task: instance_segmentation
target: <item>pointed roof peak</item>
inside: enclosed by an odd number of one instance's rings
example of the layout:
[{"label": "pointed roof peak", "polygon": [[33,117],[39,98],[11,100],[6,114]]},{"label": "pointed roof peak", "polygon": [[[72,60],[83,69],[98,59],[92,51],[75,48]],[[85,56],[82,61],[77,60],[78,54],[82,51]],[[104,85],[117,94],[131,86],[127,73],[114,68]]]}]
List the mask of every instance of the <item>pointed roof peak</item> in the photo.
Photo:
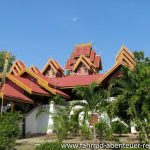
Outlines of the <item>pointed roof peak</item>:
[{"label": "pointed roof peak", "polygon": [[124,43],[123,43],[120,49],[121,50],[128,50],[128,49]]},{"label": "pointed roof peak", "polygon": [[9,72],[11,74],[17,75],[23,70],[27,67],[26,66],[23,62],[19,60],[15,60],[15,61],[11,68]]},{"label": "pointed roof peak", "polygon": [[129,51],[129,50],[125,45],[124,43],[119,50],[119,51],[116,56],[116,61],[120,55],[123,51],[126,51],[130,56],[134,58],[134,57],[133,53]]},{"label": "pointed roof peak", "polygon": [[128,50],[128,48],[123,44],[120,49],[117,55],[116,56],[115,62],[116,61],[115,63],[117,64],[118,62],[125,63],[131,68],[133,68],[135,63],[134,56],[134,54]]}]

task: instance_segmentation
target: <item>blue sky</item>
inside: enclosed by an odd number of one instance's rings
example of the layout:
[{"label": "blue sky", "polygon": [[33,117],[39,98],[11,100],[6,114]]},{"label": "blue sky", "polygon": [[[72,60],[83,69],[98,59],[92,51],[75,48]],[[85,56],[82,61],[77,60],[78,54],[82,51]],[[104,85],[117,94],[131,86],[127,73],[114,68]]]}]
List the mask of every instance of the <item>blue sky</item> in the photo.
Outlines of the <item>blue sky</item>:
[{"label": "blue sky", "polygon": [[45,64],[49,58],[53,58],[59,62],[63,66],[64,66],[74,47],[74,45],[82,43],[92,42],[93,46],[97,53],[102,56],[103,72],[104,72],[112,66],[117,52],[123,43],[131,50],[143,50],[146,56],[150,56],[150,0],[0,0],[0,50],[5,49],[9,49],[18,59],[23,61],[28,67],[33,64],[41,69]]}]

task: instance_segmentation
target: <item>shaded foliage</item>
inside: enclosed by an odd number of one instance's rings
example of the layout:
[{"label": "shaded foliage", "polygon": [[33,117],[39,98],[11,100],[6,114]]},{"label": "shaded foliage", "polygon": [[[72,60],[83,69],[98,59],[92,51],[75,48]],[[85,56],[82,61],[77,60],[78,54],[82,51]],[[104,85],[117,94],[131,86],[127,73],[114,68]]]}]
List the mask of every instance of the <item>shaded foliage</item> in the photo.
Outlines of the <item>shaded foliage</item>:
[{"label": "shaded foliage", "polygon": [[132,121],[137,125],[138,132],[139,130],[139,135],[141,142],[147,143],[148,141],[148,137],[147,126],[149,125],[150,119],[150,68],[150,59],[144,57],[144,53],[142,52],[134,52],[135,56],[136,64],[134,70],[130,70],[126,68],[122,68],[123,76],[112,81],[112,89],[111,93],[114,97],[115,94],[117,100],[113,101],[109,106],[108,113],[109,114],[111,118],[117,116],[123,120],[130,125],[131,120]]},{"label": "shaded foliage", "polygon": [[2,114],[4,115],[0,118],[0,149],[3,150],[8,150],[13,147],[14,147],[16,138],[18,137],[19,132],[19,128],[20,114],[18,113],[13,113],[6,112]]}]

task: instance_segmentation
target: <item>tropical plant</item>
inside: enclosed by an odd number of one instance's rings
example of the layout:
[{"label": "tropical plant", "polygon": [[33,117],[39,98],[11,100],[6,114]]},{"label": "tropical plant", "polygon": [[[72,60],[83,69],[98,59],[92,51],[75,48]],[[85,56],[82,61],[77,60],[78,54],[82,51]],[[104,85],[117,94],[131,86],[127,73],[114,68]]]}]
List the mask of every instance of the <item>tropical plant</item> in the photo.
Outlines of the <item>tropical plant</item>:
[{"label": "tropical plant", "polygon": [[[5,59],[5,58],[7,51],[4,50],[0,52],[0,72],[2,72],[4,67]],[[12,65],[15,60],[16,59],[14,55],[11,55],[9,59],[7,71],[9,71]]]},{"label": "tropical plant", "polygon": [[92,136],[91,131],[91,129],[85,124],[81,125],[80,126],[81,135],[82,139],[86,140],[84,139],[91,139],[91,134]]},{"label": "tropical plant", "polygon": [[70,116],[70,111],[68,107],[65,107],[61,108],[57,108],[56,112],[53,114],[52,113],[53,122],[54,120],[53,128],[57,136],[59,142],[61,142],[65,139],[67,138],[68,133],[70,129],[70,121],[69,121],[70,119],[69,114]]},{"label": "tropical plant", "polygon": [[122,122],[118,121],[115,121],[111,123],[111,125],[113,133],[120,134],[120,135],[123,134],[128,133],[128,129]]},{"label": "tropical plant", "polygon": [[[98,112],[102,113],[105,109],[104,109],[107,104],[107,91],[102,88],[96,89],[96,83],[93,83],[88,86],[86,87],[79,86],[74,88],[73,91],[75,92],[79,99],[83,99],[81,100],[79,100],[74,103],[73,106],[79,105],[82,106],[82,107],[79,112],[84,112],[84,118],[82,123],[85,125],[86,120],[90,119],[89,118],[89,112],[91,113],[91,117],[94,117],[94,113]],[[95,123],[93,123],[93,134],[94,140],[96,140],[96,136]]]},{"label": "tropical plant", "polygon": [[107,140],[112,140],[113,138],[112,130],[110,125],[106,124],[108,123],[102,119],[97,123],[96,123],[95,127],[96,125],[96,130],[99,136],[100,141],[101,141],[105,138]]},{"label": "tropical plant", "polygon": [[19,128],[20,114],[15,112],[13,113],[5,112],[4,111],[3,116],[0,117],[0,149],[3,150],[9,150],[14,147],[16,138],[18,137],[19,132]]},{"label": "tropical plant", "polygon": [[41,110],[36,114],[36,118],[42,113],[46,113],[52,116],[53,120],[53,126],[49,126],[48,128],[53,128],[53,129],[57,136],[57,140],[60,142],[61,142],[65,139],[67,138],[68,133],[70,130],[70,115],[71,109],[69,105],[65,102],[65,99],[61,98],[61,97],[57,95],[51,99],[49,100],[53,100],[57,104],[53,113],[50,112],[46,110]]},{"label": "tropical plant", "polygon": [[71,135],[76,136],[79,134],[79,128],[80,130],[79,121],[79,117],[78,112],[74,112],[74,114],[70,115],[70,131]]},{"label": "tropical plant", "polygon": [[148,131],[147,129],[149,125],[150,121],[150,70],[150,59],[144,57],[144,53],[142,52],[136,52],[134,53],[136,64],[134,70],[131,70],[124,67],[122,70],[123,76],[112,81],[112,90],[111,94],[116,96],[116,100],[110,104],[109,109],[109,113],[111,117],[117,116],[123,120],[124,120],[129,126],[131,121],[135,123],[139,132],[139,138],[141,142],[148,143]]}]

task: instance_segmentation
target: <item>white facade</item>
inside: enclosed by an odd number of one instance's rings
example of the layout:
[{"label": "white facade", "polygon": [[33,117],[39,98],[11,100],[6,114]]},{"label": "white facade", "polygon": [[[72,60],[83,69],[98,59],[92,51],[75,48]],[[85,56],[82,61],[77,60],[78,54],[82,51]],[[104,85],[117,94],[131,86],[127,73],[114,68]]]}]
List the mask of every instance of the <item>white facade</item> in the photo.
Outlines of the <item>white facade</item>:
[{"label": "white facade", "polygon": [[51,101],[50,105],[43,105],[36,107],[27,114],[25,118],[25,132],[26,136],[28,136],[36,134],[41,134],[45,133],[49,134],[53,132],[53,121],[52,116],[53,115],[49,114],[54,112],[54,103],[52,102]]}]

